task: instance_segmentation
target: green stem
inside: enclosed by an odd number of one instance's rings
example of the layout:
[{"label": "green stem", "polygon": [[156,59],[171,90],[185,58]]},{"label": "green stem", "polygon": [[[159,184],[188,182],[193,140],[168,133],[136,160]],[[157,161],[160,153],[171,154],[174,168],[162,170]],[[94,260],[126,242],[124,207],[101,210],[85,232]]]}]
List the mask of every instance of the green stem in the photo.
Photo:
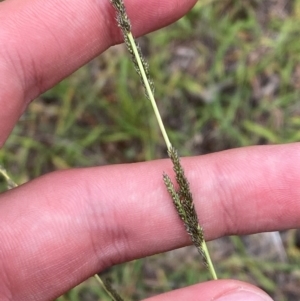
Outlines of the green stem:
[{"label": "green stem", "polygon": [[161,117],[158,108],[153,94],[148,80],[145,71],[140,57],[138,52],[136,44],[131,32],[127,33],[127,36],[131,45],[139,68],[141,72],[142,78],[143,81],[146,88],[147,93],[150,100],[157,120],[168,150],[172,149],[171,148],[171,144],[167,134]]},{"label": "green stem", "polygon": [[113,301],[125,301],[119,295],[111,286],[108,282],[104,282],[98,274],[95,274],[94,276],[95,278],[100,284]]},{"label": "green stem", "polygon": [[9,189],[14,188],[18,186],[10,177],[4,168],[0,165],[0,173],[4,178],[7,183],[7,188]]},{"label": "green stem", "polygon": [[216,280],[218,279],[216,272],[214,268],[214,266],[211,259],[205,240],[202,242],[202,246],[201,246],[205,254],[207,260],[208,268],[211,274],[213,279]]},{"label": "green stem", "polygon": [[94,277],[102,287],[105,291],[112,299],[113,300],[115,300],[114,296],[113,296],[109,290],[107,290],[106,286],[103,281],[98,274],[95,274]]},{"label": "green stem", "polygon": [[8,181],[9,181],[9,177],[5,169],[2,169],[0,165],[0,172],[5,180]]},{"label": "green stem", "polygon": [[4,178],[7,182],[10,180],[11,180],[5,169],[3,169],[0,165],[0,172]]}]

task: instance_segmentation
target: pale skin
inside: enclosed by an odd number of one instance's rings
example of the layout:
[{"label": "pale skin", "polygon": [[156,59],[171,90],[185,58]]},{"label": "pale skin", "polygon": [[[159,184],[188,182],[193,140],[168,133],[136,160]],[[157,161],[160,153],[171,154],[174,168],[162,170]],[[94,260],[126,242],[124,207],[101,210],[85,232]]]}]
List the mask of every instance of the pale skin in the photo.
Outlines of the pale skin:
[{"label": "pale skin", "polygon": [[[52,300],[94,274],[112,265],[190,244],[189,239],[175,211],[162,179],[162,171],[172,174],[172,167],[169,159],[128,165],[107,166],[54,172],[0,195],[0,301]],[[0,145],[3,146],[13,127],[32,99],[114,44],[122,41],[114,19],[114,11],[108,0],[8,0],[0,4]],[[300,144],[242,148],[200,157],[185,158],[182,162],[190,182],[196,206],[207,240],[230,234],[243,234],[300,227]],[[195,0],[147,0],[127,0],[126,4],[135,36],[141,35],[169,24],[185,14],[195,4]],[[226,295],[228,300],[271,300],[265,293],[249,284],[231,280],[218,280],[196,285],[147,299],[152,301],[181,300],[219,300]]]}]

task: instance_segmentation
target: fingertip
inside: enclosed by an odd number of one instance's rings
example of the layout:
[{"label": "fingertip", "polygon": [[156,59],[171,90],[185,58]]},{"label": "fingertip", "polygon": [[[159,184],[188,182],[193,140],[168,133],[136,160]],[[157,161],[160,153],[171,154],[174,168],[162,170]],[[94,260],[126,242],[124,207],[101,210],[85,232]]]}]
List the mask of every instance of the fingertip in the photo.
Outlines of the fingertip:
[{"label": "fingertip", "polygon": [[176,301],[182,300],[221,301],[272,301],[272,299],[264,292],[258,288],[250,284],[242,282],[235,280],[214,280],[211,281],[176,290],[154,297],[149,298],[143,301],[167,301],[171,300]]},{"label": "fingertip", "polygon": [[216,301],[272,301],[272,299],[264,292],[253,286],[249,286],[247,283],[247,285],[243,285],[233,290],[227,291],[221,294],[221,295],[214,299],[211,300]]}]

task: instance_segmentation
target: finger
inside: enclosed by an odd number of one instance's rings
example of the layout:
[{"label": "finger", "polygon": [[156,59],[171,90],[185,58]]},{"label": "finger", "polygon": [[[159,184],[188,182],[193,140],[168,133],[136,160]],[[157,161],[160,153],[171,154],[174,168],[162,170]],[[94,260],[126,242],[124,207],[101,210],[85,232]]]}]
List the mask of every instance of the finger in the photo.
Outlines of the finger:
[{"label": "finger", "polygon": [[237,281],[231,280],[217,280],[195,285],[185,288],[176,290],[154,297],[144,300],[145,301],[179,301],[183,300],[204,301],[273,301],[268,295],[257,288],[249,284]]},{"label": "finger", "polygon": [[[170,199],[162,180],[162,171],[172,175],[172,167],[169,159],[151,162],[55,172],[37,179],[0,196],[0,261],[2,265],[0,272],[5,281],[0,281],[0,292],[8,291],[13,293],[17,300],[29,300],[27,296],[36,296],[41,299],[46,296],[52,299],[89,276],[114,264],[180,247],[191,243]],[[300,203],[300,144],[276,146],[250,147],[182,160],[194,197],[195,205],[207,240],[229,234],[242,234],[299,227]]]},{"label": "finger", "polygon": [[[0,43],[2,42],[0,49],[1,62],[0,67],[0,73],[3,77],[0,81],[0,126],[1,130],[0,141],[0,147],[16,121],[30,100],[46,90],[112,45],[121,41],[120,30],[116,25],[115,14],[109,0],[55,0],[51,1],[43,0],[11,0],[0,3]],[[148,1],[138,0],[126,0],[126,5],[132,22],[134,34],[138,36],[167,25],[182,16],[192,7],[196,0],[167,1],[153,0]]]}]

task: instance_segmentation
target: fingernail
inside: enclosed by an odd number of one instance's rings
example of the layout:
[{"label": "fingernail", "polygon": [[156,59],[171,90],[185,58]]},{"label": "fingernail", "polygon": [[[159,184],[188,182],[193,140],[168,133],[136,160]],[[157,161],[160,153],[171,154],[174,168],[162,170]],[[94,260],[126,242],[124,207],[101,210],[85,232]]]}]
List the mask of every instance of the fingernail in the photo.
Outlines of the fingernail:
[{"label": "fingernail", "polygon": [[230,292],[222,296],[221,296],[214,300],[217,301],[272,301],[272,299],[268,296],[265,294],[260,293],[251,291],[241,290],[239,291]]}]

